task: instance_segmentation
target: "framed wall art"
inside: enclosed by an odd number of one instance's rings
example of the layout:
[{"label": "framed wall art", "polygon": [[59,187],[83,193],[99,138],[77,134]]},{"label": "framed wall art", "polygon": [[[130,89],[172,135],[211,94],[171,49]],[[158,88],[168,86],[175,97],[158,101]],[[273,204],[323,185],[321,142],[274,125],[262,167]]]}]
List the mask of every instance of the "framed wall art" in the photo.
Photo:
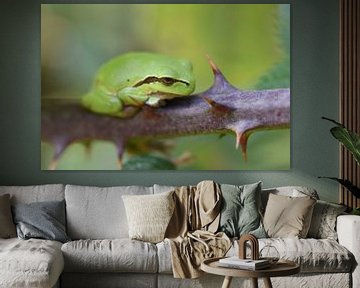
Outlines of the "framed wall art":
[{"label": "framed wall art", "polygon": [[46,170],[285,170],[290,169],[290,5],[282,4],[41,4],[41,11],[41,169]]}]

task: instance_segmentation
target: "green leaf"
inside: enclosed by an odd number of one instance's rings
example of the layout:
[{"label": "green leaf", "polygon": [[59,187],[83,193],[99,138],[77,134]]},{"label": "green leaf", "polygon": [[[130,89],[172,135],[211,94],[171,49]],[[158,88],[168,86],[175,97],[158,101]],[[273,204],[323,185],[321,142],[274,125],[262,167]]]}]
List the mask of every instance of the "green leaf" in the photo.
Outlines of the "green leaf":
[{"label": "green leaf", "polygon": [[343,144],[353,155],[355,159],[358,163],[360,166],[360,136],[355,133],[349,130],[342,126],[336,126],[338,127],[334,127],[330,130],[333,136]]},{"label": "green leaf", "polygon": [[351,181],[344,179],[342,179],[334,177],[317,177],[320,178],[325,178],[333,180],[338,182],[339,183],[351,192],[356,198],[360,198],[360,188],[354,185]]},{"label": "green leaf", "polygon": [[360,208],[354,208],[351,212],[350,214],[352,215],[356,215],[360,216]]},{"label": "green leaf", "polygon": [[360,166],[360,137],[354,132],[349,130],[342,124],[332,119],[326,117],[322,117],[322,119],[329,121],[337,125],[337,127],[333,127],[330,131],[332,135],[346,147],[353,155],[355,159],[358,163]]}]

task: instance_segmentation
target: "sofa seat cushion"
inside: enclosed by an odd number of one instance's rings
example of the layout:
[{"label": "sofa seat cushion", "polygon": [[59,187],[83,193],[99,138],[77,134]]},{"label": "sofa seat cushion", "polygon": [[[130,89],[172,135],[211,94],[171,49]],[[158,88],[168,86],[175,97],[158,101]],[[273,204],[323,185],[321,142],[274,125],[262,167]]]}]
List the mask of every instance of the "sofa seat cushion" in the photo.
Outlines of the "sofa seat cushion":
[{"label": "sofa seat cushion", "polygon": [[126,238],[121,239],[87,240],[70,241],[64,244],[61,249],[63,253],[65,262],[65,272],[121,272],[144,273],[156,273],[158,267],[156,246],[150,243],[133,240]]},{"label": "sofa seat cushion", "polygon": [[12,238],[10,239],[0,239],[0,287],[50,287],[54,286],[63,270],[64,262],[61,250],[61,243],[54,241],[36,239],[24,240],[16,238]]},{"label": "sofa seat cushion", "polygon": [[[323,273],[332,272],[336,273],[345,272],[350,272],[354,264],[353,255],[344,247],[334,240],[326,239],[308,239],[286,238],[270,238],[266,239],[259,239],[259,248],[260,250],[266,245],[274,246],[278,251],[280,255],[280,258],[294,261],[300,265],[302,273]],[[166,241],[157,244],[159,264],[159,273],[167,274],[172,273],[171,258],[171,249]],[[227,256],[233,256],[238,255],[238,243],[236,240],[227,254]]]},{"label": "sofa seat cushion", "polygon": [[[259,248],[260,250],[266,245],[275,247],[278,252],[281,259],[285,259],[296,262],[300,265],[302,273],[316,273],[318,272],[322,273],[333,272],[350,272],[354,264],[354,259],[352,254],[343,246],[342,246],[336,241],[328,239],[315,239],[309,238],[305,239],[293,238],[269,238],[265,239],[259,239]],[[229,256],[237,255],[238,246],[236,242],[228,253]],[[268,255],[272,257],[276,255]]]}]

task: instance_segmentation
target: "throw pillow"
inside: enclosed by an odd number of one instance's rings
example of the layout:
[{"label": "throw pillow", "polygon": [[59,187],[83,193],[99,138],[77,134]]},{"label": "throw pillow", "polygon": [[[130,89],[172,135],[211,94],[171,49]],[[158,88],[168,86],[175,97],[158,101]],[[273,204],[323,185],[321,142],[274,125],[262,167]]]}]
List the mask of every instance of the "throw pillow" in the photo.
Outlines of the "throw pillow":
[{"label": "throw pillow", "polygon": [[270,194],[266,208],[264,218],[264,227],[269,237],[290,238],[294,237],[305,238],[307,235],[309,228],[313,210],[316,200],[308,196],[304,197],[293,197]]},{"label": "throw pillow", "polygon": [[13,207],[13,213],[18,235],[19,238],[26,239],[35,238],[58,241],[63,243],[71,240],[70,239],[65,232],[65,201],[50,201],[46,202],[37,202],[26,204],[15,204]]},{"label": "throw pillow", "polygon": [[259,238],[265,238],[266,234],[262,224],[261,218],[259,210],[260,210],[261,182],[240,186],[221,184],[222,198],[223,196],[222,207],[220,214],[220,224],[218,230],[226,233],[230,237],[239,237],[244,234],[250,233]]},{"label": "throw pillow", "polygon": [[4,195],[0,196],[0,238],[11,238],[16,237],[16,231],[12,216],[11,211],[10,197],[8,193]]},{"label": "throw pillow", "polygon": [[173,196],[174,191],[152,195],[126,195],[122,196],[125,208],[129,229],[129,238],[154,243],[161,242],[164,238],[167,227],[174,211],[175,203]]},{"label": "throw pillow", "polygon": [[347,206],[331,203],[319,200],[315,204],[310,227],[308,234],[308,237],[318,239],[328,239],[337,240],[336,224],[336,220],[339,215],[345,212]]}]

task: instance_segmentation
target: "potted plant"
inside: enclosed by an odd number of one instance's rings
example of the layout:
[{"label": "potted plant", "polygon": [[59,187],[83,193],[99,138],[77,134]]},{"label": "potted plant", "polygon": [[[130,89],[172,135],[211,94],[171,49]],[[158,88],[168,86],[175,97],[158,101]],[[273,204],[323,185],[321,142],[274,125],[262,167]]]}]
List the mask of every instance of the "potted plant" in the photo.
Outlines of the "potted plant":
[{"label": "potted plant", "polygon": [[[322,117],[324,119],[336,124],[336,126],[330,129],[331,134],[340,142],[351,152],[358,165],[360,165],[360,136],[354,132],[349,130],[342,124],[330,118]],[[354,195],[356,198],[360,198],[360,188],[355,185],[347,179],[342,179],[334,177],[318,177],[321,178],[327,178],[338,182]],[[352,210],[351,214],[360,215],[360,206]]]}]

